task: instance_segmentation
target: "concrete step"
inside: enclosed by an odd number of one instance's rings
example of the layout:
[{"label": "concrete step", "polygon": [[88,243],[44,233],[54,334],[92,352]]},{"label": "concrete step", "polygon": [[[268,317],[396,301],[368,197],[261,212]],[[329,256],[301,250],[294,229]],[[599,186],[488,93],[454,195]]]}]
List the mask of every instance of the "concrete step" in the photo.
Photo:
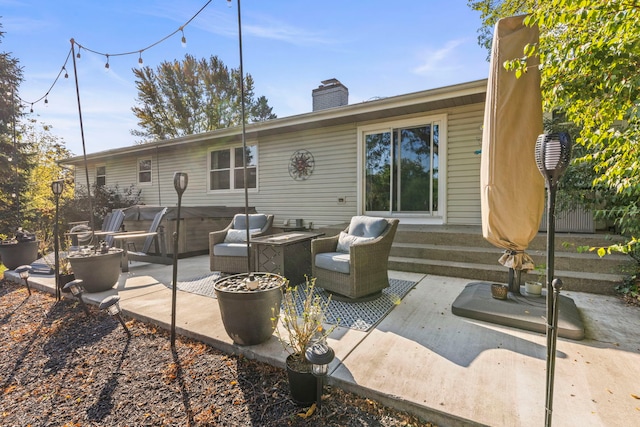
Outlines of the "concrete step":
[{"label": "concrete step", "polygon": [[[504,251],[485,241],[480,226],[418,225],[399,224],[389,259],[389,268],[397,270],[504,283],[508,281],[508,270],[497,262]],[[622,241],[622,237],[606,234],[556,233],[554,247],[555,276],[563,279],[565,290],[570,290],[606,294],[615,294],[615,287],[622,282],[625,267],[633,263],[627,256],[616,254],[601,258],[594,252],[578,252],[579,246],[599,247]],[[536,265],[546,265],[547,233],[541,232],[536,235],[527,249],[527,253],[532,256]],[[321,230],[328,236],[335,235],[344,230],[347,224],[340,224]],[[537,273],[523,273],[522,284],[526,280],[538,280]]]},{"label": "concrete step", "polygon": [[[478,247],[409,243],[394,242],[391,252],[391,256],[410,258],[440,260],[454,260],[459,262],[489,264],[495,264],[503,253],[503,250],[493,247]],[[555,268],[560,270],[579,271],[598,273],[620,274],[622,265],[630,264],[628,257],[621,255],[613,255],[601,258],[595,253],[560,252],[555,251]],[[531,251],[526,251],[534,260],[536,266],[546,264],[546,251],[535,250]]]},{"label": "concrete step", "polygon": [[[440,260],[410,258],[389,256],[389,268],[395,270],[463,278],[467,278],[474,281],[488,281],[502,283],[508,283],[508,269],[496,263],[494,265]],[[563,290],[586,292],[598,294],[615,294],[615,288],[622,280],[623,276],[618,274],[592,273],[556,269],[554,276],[563,280]],[[528,280],[536,280],[537,275],[527,274],[522,274],[521,284]]]}]

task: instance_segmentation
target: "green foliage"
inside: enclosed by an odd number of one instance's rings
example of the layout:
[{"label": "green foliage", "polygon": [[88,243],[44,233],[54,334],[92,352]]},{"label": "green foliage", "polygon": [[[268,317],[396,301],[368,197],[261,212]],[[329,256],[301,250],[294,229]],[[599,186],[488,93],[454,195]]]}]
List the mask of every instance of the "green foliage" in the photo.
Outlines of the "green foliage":
[{"label": "green foliage", "polygon": [[[637,145],[640,138],[640,22],[640,2],[636,0],[549,0],[542,2],[513,0],[493,1],[468,1],[469,6],[481,12],[484,25],[482,32],[486,35],[498,18],[509,16],[514,10],[530,13],[524,23],[540,28],[540,39],[538,45],[525,47],[522,57],[514,59],[506,64],[507,68],[518,72],[525,72],[527,59],[534,56],[539,58],[542,82],[541,87],[545,111],[561,110],[577,132],[574,139],[576,157],[572,165],[581,169],[568,179],[568,187],[583,189],[583,202],[590,202],[596,213],[596,218],[605,219],[633,243],[640,232],[640,150]],[[592,248],[600,254],[622,252],[634,257],[635,252],[622,245],[613,245],[607,248]]]},{"label": "green foliage", "polygon": [[[138,91],[138,105],[131,109],[139,120],[138,124],[142,130],[133,130],[132,134],[143,138],[142,142],[175,138],[187,135],[240,125],[241,119],[240,75],[238,69],[228,69],[217,56],[212,56],[209,60],[196,58],[187,54],[183,61],[163,62],[154,70],[146,66],[140,69],[133,69]],[[248,122],[268,120],[276,117],[264,96],[255,99],[252,76],[247,74],[244,80],[246,116]]]},{"label": "green foliage", "polygon": [[[18,128],[22,115],[20,107],[18,88],[23,79],[19,61],[6,52],[0,52],[0,190],[0,235],[11,235],[22,222],[23,207],[21,205],[24,195],[27,182],[26,178],[34,164],[28,155],[29,147],[23,143],[21,134]],[[0,31],[0,44],[4,36],[4,32]]]},{"label": "green foliage", "polygon": [[[93,207],[93,220],[96,227],[101,225],[106,215],[114,209],[120,209],[140,204],[141,194],[141,190],[132,185],[121,190],[117,183],[114,187],[100,186],[94,184],[92,188],[91,203]],[[91,216],[89,213],[89,195],[87,194],[86,187],[78,186],[75,197],[67,200],[60,206],[62,221],[65,223],[81,221],[90,221]]]}]

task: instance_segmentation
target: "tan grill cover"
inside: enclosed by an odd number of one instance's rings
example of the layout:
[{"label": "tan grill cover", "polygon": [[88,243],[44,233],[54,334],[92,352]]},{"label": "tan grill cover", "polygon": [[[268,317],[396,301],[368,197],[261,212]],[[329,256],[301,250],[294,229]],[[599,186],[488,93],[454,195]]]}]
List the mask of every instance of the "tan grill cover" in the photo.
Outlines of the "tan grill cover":
[{"label": "tan grill cover", "polygon": [[481,168],[481,193],[483,237],[497,247],[504,248],[506,252],[499,260],[502,265],[517,270],[529,270],[534,268],[533,260],[524,251],[538,231],[544,207],[544,180],[536,165],[534,150],[537,136],[543,132],[540,81],[540,74],[536,64],[528,67],[528,72],[516,80],[515,73],[504,69],[503,62],[523,56],[523,48],[528,43],[538,43],[538,28],[523,26],[524,16],[502,18],[497,22],[494,32],[483,129]]}]

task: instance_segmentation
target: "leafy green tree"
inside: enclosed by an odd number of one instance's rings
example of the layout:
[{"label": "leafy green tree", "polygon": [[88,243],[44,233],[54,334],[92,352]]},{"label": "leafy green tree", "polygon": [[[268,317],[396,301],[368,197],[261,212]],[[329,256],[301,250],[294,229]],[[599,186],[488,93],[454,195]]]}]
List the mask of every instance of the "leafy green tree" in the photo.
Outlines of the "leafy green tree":
[{"label": "leafy green tree", "polygon": [[[196,58],[187,54],[183,61],[163,62],[154,70],[148,67],[133,70],[138,91],[137,105],[131,109],[138,119],[141,130],[131,130],[132,135],[144,138],[141,142],[149,142],[155,140],[164,140],[234,126],[241,125],[240,80],[239,69],[230,69],[216,56],[212,56],[209,60]],[[254,122],[277,118],[264,95],[256,99],[254,93],[254,82],[249,74],[244,78],[245,90],[245,103],[247,122]]]},{"label": "leafy green tree", "polygon": [[37,233],[45,247],[51,247],[54,227],[55,211],[55,200],[51,187],[51,183],[56,180],[63,180],[65,184],[64,191],[60,198],[60,205],[73,198],[73,175],[70,170],[59,166],[58,161],[71,156],[63,141],[53,134],[51,126],[45,124],[34,119],[28,119],[20,125],[21,142],[31,150],[27,153],[33,165],[26,177],[24,196],[22,200],[23,218],[22,224],[25,229]]},{"label": "leafy green tree", "polygon": [[[640,2],[636,0],[546,0],[542,2],[526,0],[468,0],[468,6],[481,12],[484,27],[480,31],[480,43],[488,47],[488,35],[497,19],[515,13],[530,13],[524,23],[540,28],[540,42],[535,46],[526,46],[521,57],[509,62],[504,66],[515,71],[516,76],[527,71],[526,59],[533,56],[539,57],[542,81],[541,87],[545,111],[559,110],[566,116],[566,120],[575,126],[578,157],[574,158],[573,166],[581,166],[583,173],[591,169],[594,173],[590,183],[591,189],[599,198],[596,216],[607,220],[628,238],[627,244],[597,249],[601,255],[615,250],[629,253],[635,260],[640,260],[637,239],[640,234],[640,54]],[[563,189],[568,184],[579,182],[580,178],[575,176],[563,181]]]}]

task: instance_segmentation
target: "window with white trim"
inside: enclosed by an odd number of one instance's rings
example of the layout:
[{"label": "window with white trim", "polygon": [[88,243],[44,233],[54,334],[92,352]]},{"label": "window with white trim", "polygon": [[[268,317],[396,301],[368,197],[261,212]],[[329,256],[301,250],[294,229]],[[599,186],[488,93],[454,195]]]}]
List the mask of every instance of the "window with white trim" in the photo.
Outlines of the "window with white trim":
[{"label": "window with white trim", "polygon": [[144,158],[142,159],[138,159],[138,184],[148,185],[152,183],[152,162],[151,158]]},{"label": "window with white trim", "polygon": [[96,181],[96,186],[105,186],[106,184],[106,166],[102,165],[103,166],[97,166],[96,169],[96,176],[95,183]]},{"label": "window with white trim", "polygon": [[243,158],[247,165],[247,188],[253,189],[257,188],[257,145],[251,145],[246,147],[245,157],[242,155],[243,151],[243,147],[235,147],[209,151],[209,181],[208,185],[209,191],[237,190],[244,189],[244,167]]}]

